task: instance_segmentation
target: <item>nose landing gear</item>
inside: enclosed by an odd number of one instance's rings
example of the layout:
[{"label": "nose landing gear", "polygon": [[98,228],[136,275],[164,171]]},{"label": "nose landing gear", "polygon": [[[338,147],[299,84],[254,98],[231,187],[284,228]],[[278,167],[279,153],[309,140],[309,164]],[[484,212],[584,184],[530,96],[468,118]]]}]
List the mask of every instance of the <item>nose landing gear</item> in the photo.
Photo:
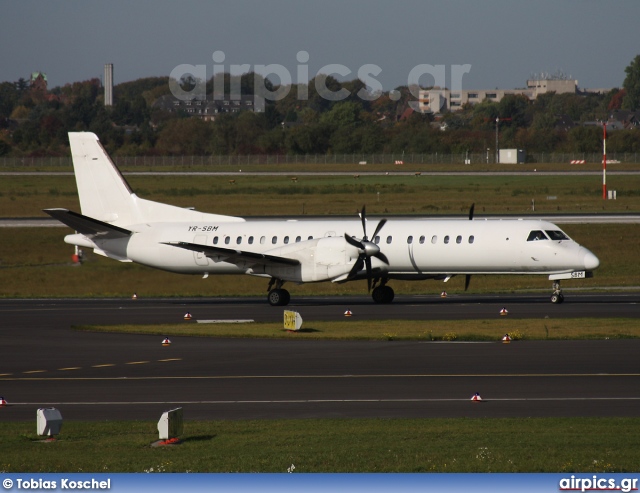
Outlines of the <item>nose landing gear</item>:
[{"label": "nose landing gear", "polygon": [[564,301],[564,297],[562,293],[562,290],[560,286],[560,281],[558,280],[553,282],[553,294],[552,294],[550,299],[552,303],[556,304],[560,304]]}]

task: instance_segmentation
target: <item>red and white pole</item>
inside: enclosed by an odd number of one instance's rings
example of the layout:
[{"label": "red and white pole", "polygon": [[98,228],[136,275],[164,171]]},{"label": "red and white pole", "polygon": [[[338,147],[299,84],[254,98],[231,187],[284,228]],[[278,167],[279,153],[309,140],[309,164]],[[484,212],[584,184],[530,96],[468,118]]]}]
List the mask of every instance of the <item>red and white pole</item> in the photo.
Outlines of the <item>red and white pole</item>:
[{"label": "red and white pole", "polygon": [[603,196],[603,200],[607,200],[606,172],[606,166],[607,162],[606,153],[606,122],[603,122]]}]

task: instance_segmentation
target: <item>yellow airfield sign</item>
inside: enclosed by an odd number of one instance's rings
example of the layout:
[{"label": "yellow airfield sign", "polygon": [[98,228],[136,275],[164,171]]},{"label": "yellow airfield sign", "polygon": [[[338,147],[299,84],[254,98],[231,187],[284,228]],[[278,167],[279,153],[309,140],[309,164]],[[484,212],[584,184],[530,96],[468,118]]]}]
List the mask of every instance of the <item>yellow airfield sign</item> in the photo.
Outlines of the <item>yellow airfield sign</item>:
[{"label": "yellow airfield sign", "polygon": [[284,329],[288,330],[299,331],[302,325],[302,317],[298,312],[286,310],[284,312]]}]

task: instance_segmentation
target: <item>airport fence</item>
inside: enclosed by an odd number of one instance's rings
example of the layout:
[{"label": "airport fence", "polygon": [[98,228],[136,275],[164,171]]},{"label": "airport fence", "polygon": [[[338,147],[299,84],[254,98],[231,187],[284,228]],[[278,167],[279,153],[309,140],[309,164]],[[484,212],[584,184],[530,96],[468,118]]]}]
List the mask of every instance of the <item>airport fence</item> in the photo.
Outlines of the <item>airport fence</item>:
[{"label": "airport fence", "polygon": [[[168,168],[183,168],[198,167],[198,168],[251,165],[319,165],[323,164],[370,165],[414,165],[427,166],[431,164],[496,164],[496,157],[493,153],[453,154],[432,153],[430,154],[317,154],[295,155],[221,155],[199,156],[119,156],[112,158],[117,166],[131,168],[139,167]],[[561,164],[602,163],[602,153],[531,153],[526,156],[525,164],[544,163]],[[72,164],[70,157],[24,157],[18,158],[0,157],[0,166],[7,168],[70,168]],[[638,153],[612,153],[607,154],[608,163],[637,164],[639,157]]]}]

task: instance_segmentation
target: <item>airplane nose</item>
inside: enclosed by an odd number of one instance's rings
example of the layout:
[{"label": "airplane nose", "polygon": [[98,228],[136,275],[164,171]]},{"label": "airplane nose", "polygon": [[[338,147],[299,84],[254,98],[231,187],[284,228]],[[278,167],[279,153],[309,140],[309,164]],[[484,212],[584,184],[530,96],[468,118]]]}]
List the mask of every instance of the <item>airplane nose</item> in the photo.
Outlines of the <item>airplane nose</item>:
[{"label": "airplane nose", "polygon": [[584,257],[583,262],[585,269],[586,270],[593,270],[599,267],[600,263],[598,258],[591,252],[589,250],[585,249],[585,253]]}]

